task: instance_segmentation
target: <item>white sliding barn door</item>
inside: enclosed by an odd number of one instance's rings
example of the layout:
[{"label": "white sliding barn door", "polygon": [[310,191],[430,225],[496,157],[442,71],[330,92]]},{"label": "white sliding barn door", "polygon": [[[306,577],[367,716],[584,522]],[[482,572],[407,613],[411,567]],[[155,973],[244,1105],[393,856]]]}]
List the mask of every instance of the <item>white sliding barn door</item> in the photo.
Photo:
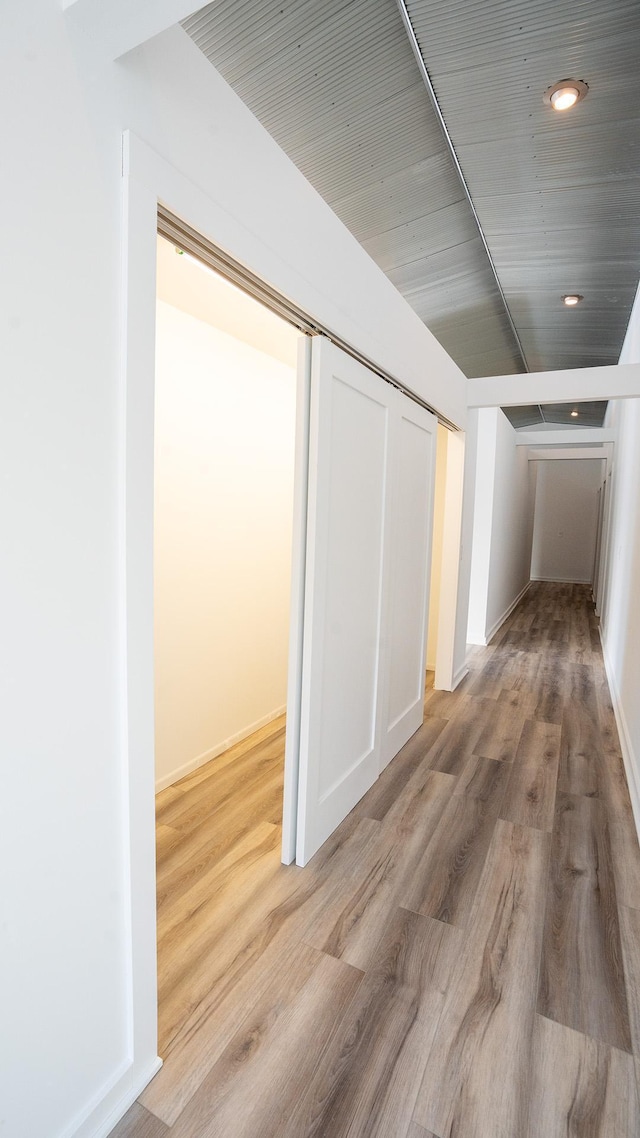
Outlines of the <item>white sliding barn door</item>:
[{"label": "white sliding barn door", "polygon": [[[303,866],[375,781],[398,738],[397,751],[423,719],[416,695],[424,683],[426,591],[433,482],[433,419],[378,376],[320,336],[312,344],[307,537],[296,861]],[[431,451],[425,445],[426,419],[431,433]],[[394,541],[400,551],[393,557]]]},{"label": "white sliding barn door", "polygon": [[307,544],[297,841],[297,862],[304,865],[377,778],[380,765],[378,721],[379,647],[383,597],[383,560],[388,504],[390,405],[393,388],[322,337],[313,338],[312,351]]},{"label": "white sliding barn door", "polygon": [[392,425],[391,478],[392,492],[390,518],[387,536],[383,629],[382,684],[379,725],[382,770],[422,724],[424,713],[426,633],[430,576],[437,430],[437,418],[400,392],[396,392],[396,408]]},{"label": "white sliding barn door", "polygon": [[296,408],[296,435],[295,448],[289,643],[282,835],[282,862],[289,865],[296,858],[296,844],[303,647],[304,619],[304,598],[306,566],[308,483],[309,416],[312,338],[302,335],[298,342]]}]

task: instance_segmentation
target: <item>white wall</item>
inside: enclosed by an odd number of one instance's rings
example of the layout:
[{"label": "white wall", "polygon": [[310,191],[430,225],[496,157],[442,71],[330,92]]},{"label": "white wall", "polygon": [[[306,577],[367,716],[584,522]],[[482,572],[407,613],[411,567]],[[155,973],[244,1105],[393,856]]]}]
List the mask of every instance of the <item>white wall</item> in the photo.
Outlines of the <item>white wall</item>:
[{"label": "white wall", "polygon": [[500,408],[483,408],[478,411],[478,433],[468,631],[469,643],[484,644],[489,641],[512,609],[529,582],[533,516],[530,472],[526,449],[516,445],[516,433]]},{"label": "white wall", "polygon": [[598,505],[597,493],[603,478],[603,460],[593,459],[560,460],[537,461],[537,479],[531,564],[531,579],[536,580],[564,581],[590,583],[593,577]]},{"label": "white wall", "polygon": [[[640,673],[640,399],[613,402],[608,409],[607,425],[614,426],[617,432],[613,458],[611,520],[606,582],[602,608],[602,640],[609,682],[613,698],[637,827],[640,833],[640,701],[638,697]],[[640,362],[640,292],[637,297],[620,359],[621,363]]]},{"label": "white wall", "polygon": [[529,581],[533,518],[532,513],[531,478],[527,456],[516,444],[516,433],[504,414],[498,410],[497,427],[496,469],[488,600],[487,605],[487,639],[491,637],[506,617]]},{"label": "white wall", "polygon": [[468,672],[467,663],[467,652],[469,617],[471,610],[471,575],[474,545],[473,540],[475,513],[479,410],[470,408],[467,418],[467,428],[464,434],[464,457],[459,565],[455,614],[455,629],[452,668],[452,679],[453,687],[457,686]]},{"label": "white wall", "polygon": [[158,789],[168,785],[284,710],[286,700],[295,416],[295,369],[159,300],[157,327],[156,399],[155,619],[156,775]]},{"label": "white wall", "polygon": [[443,540],[447,459],[447,445],[450,431],[438,424],[437,435],[436,460],[435,474],[433,536],[427,636],[426,667],[430,670],[435,669],[438,638],[438,621],[440,606],[443,548]]},{"label": "white wall", "polygon": [[492,534],[497,436],[497,409],[482,409],[477,411],[475,476],[473,480],[473,519],[468,616],[468,625],[465,641],[474,644],[486,644],[487,610]]},{"label": "white wall", "polygon": [[124,404],[121,370],[122,133],[129,128],[201,190],[215,223],[209,235],[247,265],[422,392],[452,419],[464,423],[465,386],[461,374],[395,290],[178,27],[114,64],[105,64],[94,44],[71,25],[57,0],[5,0],[2,13],[0,88],[3,107],[3,153],[12,159],[3,187],[2,297],[3,357],[0,457],[2,485],[2,636],[6,675],[0,730],[3,870],[3,976],[11,978],[3,999],[2,1121],[10,1138],[66,1138],[103,1133],[151,1075],[156,1058],[149,1045],[138,1051],[132,1011],[132,970],[147,966],[133,959],[130,860],[135,838],[128,830],[128,779],[140,756],[128,752],[125,643]]}]

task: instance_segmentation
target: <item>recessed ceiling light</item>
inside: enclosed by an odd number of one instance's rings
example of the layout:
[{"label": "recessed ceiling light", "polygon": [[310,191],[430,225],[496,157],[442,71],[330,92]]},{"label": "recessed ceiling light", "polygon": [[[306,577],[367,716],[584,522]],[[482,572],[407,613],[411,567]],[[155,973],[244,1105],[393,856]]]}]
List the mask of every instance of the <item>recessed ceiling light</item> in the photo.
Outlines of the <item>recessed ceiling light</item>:
[{"label": "recessed ceiling light", "polygon": [[551,106],[558,111],[569,109],[577,103],[579,96],[578,89],[571,86],[560,88],[551,94],[550,99]]},{"label": "recessed ceiling light", "polygon": [[579,294],[567,294],[562,296],[563,303],[567,306],[575,306],[581,302],[585,298]]},{"label": "recessed ceiling light", "polygon": [[571,417],[578,417],[578,413],[579,414],[577,410],[574,410],[570,412]]},{"label": "recessed ceiling light", "polygon": [[557,111],[569,110],[585,97],[589,89],[587,84],[580,80],[564,79],[551,86],[544,94],[544,101]]}]

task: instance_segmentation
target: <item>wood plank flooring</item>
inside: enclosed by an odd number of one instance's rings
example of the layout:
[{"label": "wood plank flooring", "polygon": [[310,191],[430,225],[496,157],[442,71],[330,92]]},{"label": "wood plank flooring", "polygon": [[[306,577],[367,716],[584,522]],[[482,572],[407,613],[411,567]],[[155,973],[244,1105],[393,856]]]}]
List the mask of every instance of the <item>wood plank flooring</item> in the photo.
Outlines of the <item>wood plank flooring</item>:
[{"label": "wood plank flooring", "polygon": [[161,1070],[114,1132],[117,1138],[561,1138],[637,1138],[640,1133],[640,856],[589,591],[585,586],[535,583],[488,648],[473,650],[469,675],[455,693],[427,691],[424,724],[305,870],[279,864],[283,723],[276,722],[158,796],[158,902]]}]

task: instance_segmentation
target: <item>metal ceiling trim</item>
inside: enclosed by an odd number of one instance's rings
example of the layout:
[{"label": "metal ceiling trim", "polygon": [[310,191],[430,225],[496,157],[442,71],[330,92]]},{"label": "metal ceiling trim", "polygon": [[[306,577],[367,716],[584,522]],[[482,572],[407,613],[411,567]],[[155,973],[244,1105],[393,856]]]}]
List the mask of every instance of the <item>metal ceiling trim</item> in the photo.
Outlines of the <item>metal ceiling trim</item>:
[{"label": "metal ceiling trim", "polygon": [[526,371],[530,370],[521,340],[516,328],[495,264],[468,186],[457,155],[453,141],[450,135],[439,104],[409,13],[406,0],[396,0],[397,5],[425,86],[441,128],[448,149],[461,185],[471,211],[503,304],[509,324]]},{"label": "metal ceiling trim", "polygon": [[167,209],[158,202],[157,225],[158,233],[177,247],[200,261],[303,333],[311,336],[322,335],[346,353],[436,417],[439,423],[448,429],[458,433],[460,429],[400,381],[328,328],[314,320],[306,313]]}]

